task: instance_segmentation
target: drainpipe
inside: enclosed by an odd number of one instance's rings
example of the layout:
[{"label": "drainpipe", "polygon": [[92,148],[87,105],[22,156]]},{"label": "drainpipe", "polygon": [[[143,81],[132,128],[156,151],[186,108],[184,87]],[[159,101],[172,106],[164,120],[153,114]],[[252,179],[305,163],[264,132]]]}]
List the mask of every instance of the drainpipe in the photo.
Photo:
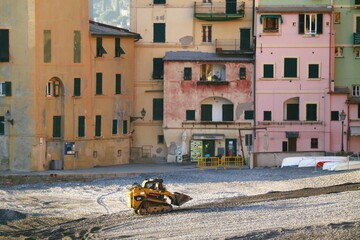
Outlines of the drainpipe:
[{"label": "drainpipe", "polygon": [[252,157],[250,157],[250,162],[252,162],[252,164],[248,164],[253,167],[254,167],[254,153],[256,149],[255,147],[256,145],[256,49],[256,40],[255,21],[256,13],[255,4],[255,0],[253,2],[252,27],[253,45],[254,53],[253,72],[253,92],[253,97],[254,115],[253,134],[253,150]]}]

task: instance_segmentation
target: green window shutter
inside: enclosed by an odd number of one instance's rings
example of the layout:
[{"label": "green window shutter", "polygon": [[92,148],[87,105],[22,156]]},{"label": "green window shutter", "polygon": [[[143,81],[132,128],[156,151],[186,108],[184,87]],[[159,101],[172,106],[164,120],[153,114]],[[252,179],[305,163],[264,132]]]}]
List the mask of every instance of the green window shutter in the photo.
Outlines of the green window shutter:
[{"label": "green window shutter", "polygon": [[359,35],[360,31],[360,18],[358,15],[356,18],[356,33],[358,33]]},{"label": "green window shutter", "polygon": [[240,68],[239,73],[239,75],[241,80],[246,79],[246,68]]},{"label": "green window shutter", "polygon": [[360,104],[358,104],[358,118],[360,118]]},{"label": "green window shutter", "polygon": [[271,121],[272,119],[272,112],[270,111],[264,111],[263,114],[264,115],[263,118],[264,121]]},{"label": "green window shutter", "polygon": [[5,117],[4,116],[0,116],[0,135],[4,135],[5,133]]},{"label": "green window shutter", "polygon": [[307,104],[306,107],[306,120],[309,121],[316,121],[317,119],[317,104]]},{"label": "green window shutter", "polygon": [[308,78],[315,78],[315,79],[319,78],[319,65],[317,64],[309,64],[309,68],[308,71],[309,75]]},{"label": "green window shutter", "polygon": [[287,104],[287,119],[285,120],[299,120],[299,104]]},{"label": "green window shutter", "polygon": [[102,95],[102,73],[96,73],[96,95]]},{"label": "green window shutter", "polygon": [[74,78],[74,96],[81,96],[81,79],[79,78]]},{"label": "green window shutter", "polygon": [[74,63],[81,63],[81,32],[79,31],[74,31]]},{"label": "green window shutter", "polygon": [[189,121],[194,121],[195,119],[195,110],[186,110],[186,120]]},{"label": "green window shutter", "polygon": [[274,78],[274,65],[270,64],[264,64],[263,67],[263,74],[264,76],[262,77],[267,78]]},{"label": "green window shutter", "polygon": [[297,76],[297,58],[285,58],[284,61],[284,77],[287,78],[296,78]]},{"label": "green window shutter", "polygon": [[12,82],[6,82],[4,83],[5,89],[5,96],[12,96]]},{"label": "green window shutter", "polygon": [[210,104],[202,104],[201,107],[201,121],[212,121],[212,105]]},{"label": "green window shutter", "polygon": [[53,116],[53,136],[54,138],[59,137],[61,137],[61,116]]},{"label": "green window shutter", "polygon": [[163,79],[164,71],[164,63],[162,58],[154,58],[153,61],[153,79]]},{"label": "green window shutter", "polygon": [[305,22],[305,15],[303,14],[299,14],[298,32],[300,34],[304,34],[305,29],[304,31],[305,24],[304,26]]},{"label": "green window shutter", "polygon": [[102,41],[102,37],[98,37],[96,38],[97,42],[97,52],[96,56],[98,57],[102,57],[103,54],[107,54],[106,50],[103,48]]},{"label": "green window shutter", "polygon": [[44,62],[46,63],[50,63],[51,61],[51,31],[49,30],[44,30]]},{"label": "green window shutter", "polygon": [[116,78],[115,89],[115,94],[121,94],[121,74],[116,74]]},{"label": "green window shutter", "polygon": [[163,120],[163,99],[153,99],[153,120]]},{"label": "green window shutter", "polygon": [[254,111],[250,110],[246,110],[244,113],[244,119],[246,120],[250,120],[254,119]]},{"label": "green window shutter", "polygon": [[122,128],[123,130],[123,134],[127,134],[128,132],[128,121],[127,120],[123,120],[123,124]]},{"label": "green window shutter", "polygon": [[223,104],[222,107],[222,120],[225,121],[231,121],[235,120],[233,118],[233,113],[234,107],[233,109],[233,104]]},{"label": "green window shutter", "polygon": [[[250,29],[240,29],[240,50],[245,51],[250,50],[251,34],[251,33]],[[236,2],[234,2],[235,4],[236,6]]]},{"label": "green window shutter", "polygon": [[121,48],[120,42],[120,38],[115,38],[115,57],[119,57],[122,55],[120,54],[125,54],[124,50]]},{"label": "green window shutter", "polygon": [[9,30],[7,29],[0,29],[0,62],[9,62],[9,55],[10,57],[9,48]]},{"label": "green window shutter", "polygon": [[331,121],[339,121],[339,111],[331,111]]},{"label": "green window shutter", "polygon": [[118,123],[117,119],[113,119],[112,124],[112,134],[114,135],[118,134]]},{"label": "green window shutter", "polygon": [[166,0],[154,0],[153,3],[156,4],[166,4]]},{"label": "green window shutter", "polygon": [[164,43],[165,41],[165,23],[154,23],[153,28],[153,42],[158,43]]},{"label": "green window shutter", "polygon": [[101,135],[101,122],[102,118],[101,115],[96,115],[95,122],[95,137],[100,137]]},{"label": "green window shutter", "polygon": [[323,14],[317,14],[317,34],[322,34],[323,32]]},{"label": "green window shutter", "polygon": [[79,116],[78,119],[78,137],[84,137],[85,135],[85,116]]},{"label": "green window shutter", "polygon": [[184,70],[184,80],[191,80],[192,78],[192,68],[188,67],[185,67]]}]

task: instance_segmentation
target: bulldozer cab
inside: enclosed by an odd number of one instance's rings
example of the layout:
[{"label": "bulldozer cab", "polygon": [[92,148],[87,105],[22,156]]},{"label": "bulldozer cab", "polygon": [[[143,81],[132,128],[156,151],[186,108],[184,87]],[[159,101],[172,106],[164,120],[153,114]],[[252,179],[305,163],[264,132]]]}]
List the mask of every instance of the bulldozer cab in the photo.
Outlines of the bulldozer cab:
[{"label": "bulldozer cab", "polygon": [[163,180],[158,178],[154,179],[147,179],[143,182],[142,187],[145,188],[161,191],[165,191],[165,187],[163,185]]}]

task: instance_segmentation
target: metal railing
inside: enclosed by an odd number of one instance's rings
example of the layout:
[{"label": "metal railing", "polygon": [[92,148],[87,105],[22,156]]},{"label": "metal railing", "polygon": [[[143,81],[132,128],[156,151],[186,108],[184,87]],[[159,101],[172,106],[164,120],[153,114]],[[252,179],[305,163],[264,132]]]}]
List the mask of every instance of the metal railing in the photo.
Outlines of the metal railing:
[{"label": "metal railing", "polygon": [[245,6],[245,2],[236,0],[232,1],[234,2],[225,1],[221,2],[213,2],[209,3],[197,2],[194,3],[194,16],[197,17],[206,16],[211,18],[212,17],[216,17],[220,15],[229,16],[235,16],[233,15],[240,17],[244,16]]},{"label": "metal railing", "polygon": [[217,170],[220,166],[224,169],[232,168],[236,168],[241,169],[244,165],[244,159],[240,156],[225,156],[221,157],[199,157],[198,160],[197,164],[200,170],[207,169],[215,169]]},{"label": "metal railing", "polygon": [[254,52],[254,48],[252,43],[251,43],[247,46],[241,46],[241,42],[240,39],[216,39],[215,42],[216,53],[252,53]]}]

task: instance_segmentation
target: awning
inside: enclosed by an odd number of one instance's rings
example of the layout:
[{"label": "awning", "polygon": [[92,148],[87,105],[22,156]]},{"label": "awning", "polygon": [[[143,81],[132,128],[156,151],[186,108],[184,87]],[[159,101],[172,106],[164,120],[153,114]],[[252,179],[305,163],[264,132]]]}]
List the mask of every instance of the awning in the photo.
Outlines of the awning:
[{"label": "awning", "polygon": [[219,140],[224,139],[225,135],[223,134],[193,134],[192,137],[192,139],[197,140]]},{"label": "awning", "polygon": [[353,136],[360,136],[360,126],[350,126],[350,135]]},{"label": "awning", "polygon": [[260,18],[260,22],[262,25],[262,19],[265,18],[279,18],[280,20],[281,25],[283,22],[282,16],[280,15],[267,14],[265,15],[261,15]]}]

